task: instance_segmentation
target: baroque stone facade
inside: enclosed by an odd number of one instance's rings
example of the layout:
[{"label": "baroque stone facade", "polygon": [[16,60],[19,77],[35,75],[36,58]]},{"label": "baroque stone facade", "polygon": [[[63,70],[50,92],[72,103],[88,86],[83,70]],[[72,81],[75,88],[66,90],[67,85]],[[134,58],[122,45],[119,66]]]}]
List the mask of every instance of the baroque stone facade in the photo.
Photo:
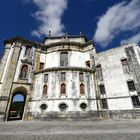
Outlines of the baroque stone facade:
[{"label": "baroque stone facade", "polygon": [[95,119],[118,118],[136,118],[140,116],[140,104],[139,100],[140,90],[140,47],[136,44],[127,44],[122,46],[98,53],[97,54],[96,49],[92,42],[87,39],[84,35],[78,36],[66,36],[56,37],[50,36],[44,39],[44,43],[35,42],[18,37],[4,41],[5,47],[3,57],[1,58],[0,65],[0,119],[5,121],[10,120],[29,120],[38,119],[42,120],[61,119],[73,119],[77,120],[86,119],[92,120]]}]

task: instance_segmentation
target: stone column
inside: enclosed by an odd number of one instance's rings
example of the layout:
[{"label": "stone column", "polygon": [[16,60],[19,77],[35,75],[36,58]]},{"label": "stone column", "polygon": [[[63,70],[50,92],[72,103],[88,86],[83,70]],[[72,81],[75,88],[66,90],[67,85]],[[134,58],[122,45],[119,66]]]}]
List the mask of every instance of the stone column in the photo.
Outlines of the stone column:
[{"label": "stone column", "polygon": [[7,67],[3,81],[1,89],[1,97],[3,97],[3,101],[2,99],[0,103],[1,105],[0,104],[1,108],[0,106],[0,112],[5,113],[6,113],[7,110],[6,110],[8,103],[9,100],[10,102],[9,98],[10,100],[10,95],[13,82],[13,81],[15,74],[17,64],[19,56],[20,50],[20,48],[21,44],[17,43],[16,42],[14,46],[11,47],[13,47],[13,51],[11,57],[7,66]]},{"label": "stone column", "polygon": [[1,81],[4,69],[8,56],[10,49],[10,45],[12,44],[9,44],[5,47],[3,56],[0,61],[0,84],[1,82]]}]

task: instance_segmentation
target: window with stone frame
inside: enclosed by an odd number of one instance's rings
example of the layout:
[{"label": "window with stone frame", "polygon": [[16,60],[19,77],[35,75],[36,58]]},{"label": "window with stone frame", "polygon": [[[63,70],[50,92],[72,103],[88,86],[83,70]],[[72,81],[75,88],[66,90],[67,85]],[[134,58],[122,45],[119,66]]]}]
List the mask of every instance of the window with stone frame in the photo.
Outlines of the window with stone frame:
[{"label": "window with stone frame", "polygon": [[66,86],[63,82],[61,85],[61,95],[65,95],[66,93]]},{"label": "window with stone frame", "polygon": [[131,97],[132,101],[134,107],[140,107],[140,102],[138,96],[133,96]]},{"label": "window with stone frame", "polygon": [[80,84],[80,95],[84,95],[85,93],[85,89],[84,84]]},{"label": "window with stone frame", "polygon": [[47,95],[47,91],[48,89],[47,85],[44,85],[43,88],[43,96],[46,95]]},{"label": "window with stone frame", "polygon": [[100,64],[99,63],[96,67],[96,75],[98,80],[102,81],[103,79],[102,68]]},{"label": "window with stone frame", "polygon": [[60,55],[60,66],[68,66],[68,52],[61,52]]},{"label": "window with stone frame", "polygon": [[66,79],[66,74],[67,73],[63,72],[61,74],[61,82],[64,82]]},{"label": "window with stone frame", "polygon": [[134,81],[127,81],[127,83],[129,91],[135,91],[136,90],[135,86]]},{"label": "window with stone frame", "polygon": [[103,85],[99,85],[99,90],[101,95],[104,95],[106,93],[105,90],[105,86]]},{"label": "window with stone frame", "polygon": [[28,65],[23,65],[21,69],[20,76],[21,79],[27,79],[28,71]]},{"label": "window with stone frame", "polygon": [[79,81],[82,82],[84,81],[84,77],[83,73],[79,73]]},{"label": "window with stone frame", "polygon": [[45,74],[44,77],[44,83],[47,83],[48,81],[48,74]]},{"label": "window with stone frame", "polygon": [[101,99],[101,108],[104,109],[108,109],[108,107],[107,100],[105,99]]},{"label": "window with stone frame", "polygon": [[40,62],[39,69],[40,70],[44,69],[44,63]]},{"label": "window with stone frame", "polygon": [[25,52],[25,56],[30,57],[32,52],[32,46],[28,46],[27,44]]},{"label": "window with stone frame", "polygon": [[124,74],[125,73],[129,73],[130,71],[127,59],[122,59],[121,61]]}]

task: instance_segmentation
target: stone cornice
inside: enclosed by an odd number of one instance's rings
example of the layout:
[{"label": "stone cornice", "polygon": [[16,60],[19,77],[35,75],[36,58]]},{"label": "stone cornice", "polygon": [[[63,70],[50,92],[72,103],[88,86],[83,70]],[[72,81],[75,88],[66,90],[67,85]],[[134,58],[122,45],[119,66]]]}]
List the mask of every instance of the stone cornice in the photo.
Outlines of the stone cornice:
[{"label": "stone cornice", "polygon": [[83,48],[93,44],[93,42],[91,41],[89,41],[85,43],[72,42],[66,41],[68,42],[64,41],[65,42],[58,42],[49,44],[45,46],[44,45],[42,49],[45,50],[52,47],[61,46],[67,45],[70,46],[76,46],[80,48]]},{"label": "stone cornice", "polygon": [[12,39],[6,40],[5,39],[4,44],[11,44],[15,42],[19,42],[23,44],[29,44],[36,47],[41,47],[46,46],[44,44],[37,42],[25,39],[21,37],[13,37]]},{"label": "stone cornice", "polygon": [[7,96],[0,96],[0,101],[8,101],[9,97]]},{"label": "stone cornice", "polygon": [[84,43],[73,42],[65,41],[61,42],[51,43],[47,45],[46,45],[42,43],[36,42],[22,38],[23,37],[15,37],[9,40],[5,40],[4,43],[5,44],[11,44],[15,42],[18,42],[22,44],[29,44],[38,48],[40,48],[44,50],[48,50],[47,49],[52,47],[66,45],[73,46],[77,46],[81,48],[83,48],[93,44],[92,39],[91,41],[87,41]]},{"label": "stone cornice", "polygon": [[72,35],[58,36],[49,36],[45,38],[45,40],[50,39],[55,39],[68,38],[84,38],[85,42],[86,41],[88,40],[84,34],[80,34],[82,35]]},{"label": "stone cornice", "polygon": [[26,85],[32,85],[32,83],[22,82],[13,82],[13,84],[17,84]]},{"label": "stone cornice", "polygon": [[53,68],[49,68],[41,70],[35,72],[35,75],[46,72],[57,71],[77,71],[88,72],[93,73],[96,71],[93,69],[88,68],[76,67],[51,67]]}]

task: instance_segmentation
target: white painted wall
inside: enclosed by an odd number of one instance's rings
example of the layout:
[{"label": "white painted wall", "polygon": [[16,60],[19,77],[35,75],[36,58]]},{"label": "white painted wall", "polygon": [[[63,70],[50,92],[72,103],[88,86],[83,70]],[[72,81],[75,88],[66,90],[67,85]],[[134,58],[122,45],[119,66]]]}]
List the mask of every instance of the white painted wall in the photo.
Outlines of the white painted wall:
[{"label": "white painted wall", "polygon": [[[85,62],[90,60],[90,57],[89,52],[85,52],[73,51],[67,51],[68,53],[68,66],[79,67],[86,68],[86,64]],[[43,68],[47,69],[45,68],[59,67],[60,65],[60,53],[62,52],[58,51],[57,52],[53,52],[45,54],[41,54],[40,58],[40,62],[41,62],[45,63],[45,67]]]},{"label": "white painted wall", "polygon": [[[40,108],[41,104],[46,104],[48,106],[46,110],[42,112],[61,112],[60,108],[59,110],[59,105],[62,103],[66,103],[68,107],[66,111],[68,112],[71,111],[69,112],[75,111],[79,111],[83,112],[87,111],[96,110],[96,104],[95,100],[92,100],[89,104],[89,101],[85,99],[77,100],[68,100],[63,99],[59,100],[54,100],[40,101],[32,102],[31,105],[31,109],[30,111],[38,113],[40,113],[43,111]],[[82,103],[86,103],[88,105],[87,109],[83,110],[80,108],[80,104]]]},{"label": "white painted wall", "polygon": [[84,54],[85,53],[76,51],[72,51],[70,52],[69,53],[69,66],[81,67],[85,67],[85,61]]},{"label": "white painted wall", "polygon": [[[96,65],[99,64],[101,64],[102,68],[103,78],[105,80],[101,81],[98,81],[98,84],[102,84],[101,83],[105,85],[106,94],[106,98],[115,98],[113,99],[108,99],[108,102],[109,110],[119,110],[130,109],[134,108],[132,106],[131,95],[136,95],[136,92],[134,93],[129,92],[127,84],[127,80],[133,80],[133,76],[130,74],[125,74],[123,71],[121,61],[122,58],[127,58],[124,48],[129,47],[128,45],[125,45],[123,46],[109,50],[108,51],[102,52],[96,55]],[[136,47],[135,45],[134,47]]]},{"label": "white painted wall", "polygon": [[124,58],[126,58],[126,56],[123,48],[118,48],[120,49],[113,49],[106,52],[101,53],[98,55],[97,56],[96,64],[101,64],[103,73],[103,77],[104,81],[102,82],[105,84],[106,94],[107,92],[107,97],[113,97],[124,96],[128,96],[129,94],[127,86],[126,81],[122,67],[121,63],[121,59]]},{"label": "white painted wall", "polygon": [[46,64],[45,62],[45,68],[57,67],[61,64],[59,64],[60,62],[59,57],[60,59],[60,55],[59,52],[54,52],[46,54],[46,62],[45,60]]},{"label": "white painted wall", "polygon": [[118,98],[114,99],[110,99],[106,100],[108,101],[109,110],[126,110],[133,109],[133,107],[132,103],[131,98]]}]

